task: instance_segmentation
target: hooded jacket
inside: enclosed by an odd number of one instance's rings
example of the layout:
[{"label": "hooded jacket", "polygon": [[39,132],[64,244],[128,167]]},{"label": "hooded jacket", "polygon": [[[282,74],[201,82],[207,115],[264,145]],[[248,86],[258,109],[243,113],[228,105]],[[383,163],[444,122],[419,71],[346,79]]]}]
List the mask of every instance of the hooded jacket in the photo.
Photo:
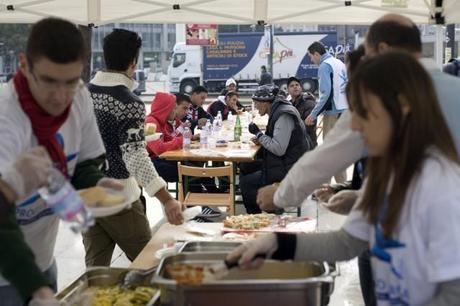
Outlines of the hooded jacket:
[{"label": "hooded jacket", "polygon": [[182,124],[179,119],[174,119],[174,124],[169,123],[167,119],[170,113],[172,112],[176,105],[176,98],[173,94],[158,92],[155,97],[151,105],[151,110],[150,114],[146,116],[145,123],[154,123],[157,127],[156,132],[162,133],[162,137],[156,141],[147,142],[147,148],[151,157],[155,158],[167,151],[176,150],[181,148],[183,139],[182,134],[175,129]]}]

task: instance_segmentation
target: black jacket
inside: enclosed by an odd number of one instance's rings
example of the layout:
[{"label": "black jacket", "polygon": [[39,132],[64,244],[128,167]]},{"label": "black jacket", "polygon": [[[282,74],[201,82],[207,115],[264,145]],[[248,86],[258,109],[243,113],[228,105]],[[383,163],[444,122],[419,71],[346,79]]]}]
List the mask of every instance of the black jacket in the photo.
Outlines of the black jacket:
[{"label": "black jacket", "polygon": [[282,156],[278,156],[263,148],[263,170],[266,185],[276,182],[280,182],[286,175],[290,169],[307,150],[311,149],[307,141],[306,131],[305,126],[301,119],[297,110],[290,102],[280,99],[276,99],[272,105],[265,134],[268,136],[273,137],[273,135],[275,124],[281,115],[288,113],[294,122],[295,126],[290,138],[289,144],[287,148],[286,153]]},{"label": "black jacket", "polygon": [[[316,100],[314,96],[310,93],[304,93],[291,102],[299,112],[302,120],[305,124],[305,119],[309,116],[311,112],[314,108],[316,104]],[[305,125],[306,127],[306,131],[310,141],[313,148],[317,146],[316,121],[314,125],[310,126]]]},{"label": "black jacket", "polygon": [[188,120],[191,124],[191,129],[193,133],[195,129],[198,124],[198,120],[204,118],[209,119],[212,124],[213,118],[213,116],[209,113],[204,110],[203,107],[196,107],[193,105],[191,105],[186,115],[182,120],[184,122]]}]

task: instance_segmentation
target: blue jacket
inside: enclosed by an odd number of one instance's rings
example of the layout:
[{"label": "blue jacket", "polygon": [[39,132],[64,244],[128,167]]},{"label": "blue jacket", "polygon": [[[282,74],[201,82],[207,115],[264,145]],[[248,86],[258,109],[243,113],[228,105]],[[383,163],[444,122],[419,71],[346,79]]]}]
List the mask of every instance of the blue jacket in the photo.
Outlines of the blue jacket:
[{"label": "blue jacket", "polygon": [[320,81],[319,84],[320,85],[319,90],[319,100],[315,107],[311,112],[310,116],[315,120],[319,114],[323,113],[325,115],[332,115],[341,113],[345,110],[337,110],[333,102],[332,105],[332,109],[322,112],[326,103],[327,102],[332,91],[332,86],[331,77],[330,77],[333,72],[331,65],[328,64],[324,61],[332,56],[327,52],[321,56],[320,63],[318,71],[318,76]]}]

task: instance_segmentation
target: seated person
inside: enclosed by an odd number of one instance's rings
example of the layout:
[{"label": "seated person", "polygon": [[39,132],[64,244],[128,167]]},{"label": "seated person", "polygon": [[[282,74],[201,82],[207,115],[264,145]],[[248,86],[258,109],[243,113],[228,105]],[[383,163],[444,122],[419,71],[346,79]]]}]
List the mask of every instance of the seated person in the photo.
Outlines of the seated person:
[{"label": "seated person", "polygon": [[[182,134],[185,126],[181,121],[186,115],[191,103],[189,95],[179,94],[175,95],[167,93],[158,92],[156,95],[151,107],[151,113],[146,118],[146,123],[154,123],[157,127],[156,131],[163,134],[161,138],[147,143],[147,148],[153,163],[160,176],[167,182],[178,182],[178,170],[176,161],[170,161],[160,158],[158,156],[167,151],[177,150],[182,148],[183,140]],[[215,192],[215,184],[212,178],[200,178],[198,184],[190,183],[189,190],[195,192],[203,192],[202,183],[209,192]]]},{"label": "seated person", "polygon": [[179,120],[184,117],[190,105],[190,98],[184,95],[180,95],[177,99],[173,94],[158,92],[151,106],[151,113],[146,116],[145,123],[155,123],[157,132],[162,133],[162,137],[158,140],[147,142],[147,149],[157,171],[162,178],[168,182],[178,182],[177,167],[176,161],[168,161],[157,157],[167,151],[177,150],[182,148],[183,139],[182,135],[183,129],[183,123]]},{"label": "seated person", "polygon": [[[231,78],[226,81],[225,90],[224,88],[221,92],[221,96],[226,96],[227,93],[231,92],[238,93],[237,90],[237,85],[236,81],[232,78]],[[236,105],[238,110],[245,111],[245,109],[243,105],[237,100]]]},{"label": "seated person", "polygon": [[198,125],[199,129],[204,126],[208,120],[213,121],[213,116],[207,112],[202,107],[208,95],[208,90],[203,86],[197,86],[192,90],[191,100],[191,104],[186,115],[182,120],[184,123],[187,119],[191,124],[192,133]]},{"label": "seated person", "polygon": [[261,187],[281,181],[292,166],[305,152],[311,148],[307,142],[306,130],[305,125],[301,119],[298,111],[291,103],[278,96],[278,87],[269,85],[263,85],[258,88],[252,97],[256,108],[261,116],[268,114],[269,118],[267,127],[265,134],[261,132],[257,125],[252,122],[249,126],[249,132],[256,136],[254,141],[262,146],[259,154],[262,158],[259,169],[251,169],[255,172],[243,171],[240,177],[240,186],[244,203],[247,213],[253,214],[262,212],[256,202],[257,190]]},{"label": "seated person", "polygon": [[216,117],[219,111],[221,112],[222,116],[222,120],[227,120],[229,112],[230,113],[234,114],[232,115],[237,115],[238,113],[237,100],[238,102],[238,94],[235,92],[229,92],[224,96],[218,96],[217,100],[216,100],[209,105],[207,111],[210,114],[214,117]]},{"label": "seated person", "polygon": [[[302,120],[304,121],[309,116],[311,112],[314,108],[316,104],[316,99],[311,93],[307,92],[303,93],[301,85],[299,80],[295,77],[291,77],[288,79],[287,86],[288,92],[290,96],[290,101],[293,105],[299,112]],[[308,136],[313,148],[317,146],[316,120],[313,125],[306,125],[307,136]]]}]

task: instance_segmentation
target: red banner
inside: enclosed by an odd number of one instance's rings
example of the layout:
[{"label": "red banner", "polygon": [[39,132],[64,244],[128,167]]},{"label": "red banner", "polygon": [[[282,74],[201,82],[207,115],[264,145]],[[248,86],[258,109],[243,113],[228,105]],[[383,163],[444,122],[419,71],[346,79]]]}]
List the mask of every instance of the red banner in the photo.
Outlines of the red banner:
[{"label": "red banner", "polygon": [[186,24],[186,45],[217,45],[217,24]]}]

